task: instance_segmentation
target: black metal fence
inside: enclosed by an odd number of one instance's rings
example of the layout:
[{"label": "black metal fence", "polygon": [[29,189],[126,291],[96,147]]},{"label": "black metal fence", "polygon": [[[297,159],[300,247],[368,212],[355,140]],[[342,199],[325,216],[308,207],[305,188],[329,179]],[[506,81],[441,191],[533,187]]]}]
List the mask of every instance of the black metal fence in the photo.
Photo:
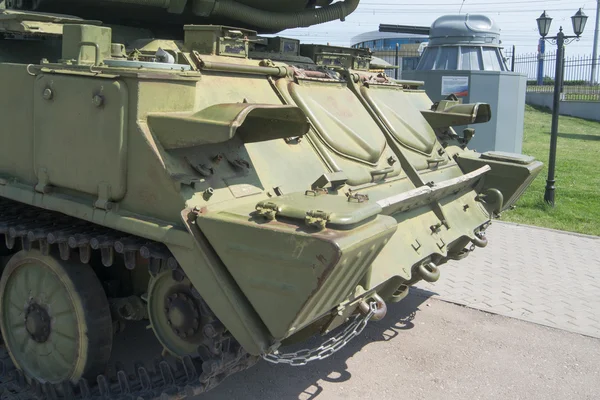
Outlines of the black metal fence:
[{"label": "black metal fence", "polygon": [[[565,56],[561,89],[563,100],[580,101],[600,101],[600,57],[596,61],[596,77],[591,77],[593,61],[592,56]],[[556,52],[551,52],[540,56],[536,53],[522,54],[513,54],[511,50],[506,53],[507,63],[515,72],[524,73],[528,77],[527,92],[543,92],[552,93],[554,89],[554,84],[556,77]]]}]

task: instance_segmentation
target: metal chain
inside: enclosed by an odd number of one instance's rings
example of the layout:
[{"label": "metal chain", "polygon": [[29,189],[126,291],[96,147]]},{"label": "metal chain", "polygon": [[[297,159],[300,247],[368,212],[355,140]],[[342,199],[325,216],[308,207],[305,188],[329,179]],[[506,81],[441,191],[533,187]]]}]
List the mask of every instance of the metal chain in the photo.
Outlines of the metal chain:
[{"label": "metal chain", "polygon": [[369,321],[377,310],[377,303],[372,301],[369,305],[369,312],[363,317],[358,316],[339,334],[327,340],[319,347],[312,349],[304,349],[297,352],[289,353],[279,353],[278,351],[268,354],[263,354],[262,358],[267,361],[274,364],[287,364],[293,366],[303,366],[313,361],[326,359],[343,348],[347,344],[355,337],[363,331]]}]

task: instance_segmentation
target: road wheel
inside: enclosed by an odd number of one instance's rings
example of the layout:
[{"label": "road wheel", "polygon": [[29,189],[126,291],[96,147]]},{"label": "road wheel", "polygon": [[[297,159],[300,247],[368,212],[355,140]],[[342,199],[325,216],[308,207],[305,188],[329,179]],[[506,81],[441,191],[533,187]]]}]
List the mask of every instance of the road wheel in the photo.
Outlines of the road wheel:
[{"label": "road wheel", "polygon": [[69,380],[74,383],[83,378],[93,378],[103,372],[110,356],[112,345],[112,323],[108,300],[98,279],[90,266],[58,259],[52,256],[45,256],[38,250],[18,252],[9,260],[0,280],[0,327],[4,341],[17,368],[23,371],[27,377],[43,383],[57,383]]}]

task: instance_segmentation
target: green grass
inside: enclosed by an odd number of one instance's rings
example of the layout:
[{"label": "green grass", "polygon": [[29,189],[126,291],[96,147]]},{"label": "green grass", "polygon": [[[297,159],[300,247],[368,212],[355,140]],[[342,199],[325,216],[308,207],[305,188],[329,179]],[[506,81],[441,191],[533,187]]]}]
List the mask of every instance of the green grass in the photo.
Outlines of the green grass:
[{"label": "green grass", "polygon": [[556,164],[556,203],[554,208],[549,207],[543,200],[545,186],[547,175],[551,122],[551,113],[546,109],[539,109],[526,105],[524,130],[523,153],[533,156],[544,163],[544,169],[517,203],[515,210],[505,212],[501,218],[508,221],[600,236],[600,123],[571,117],[560,116]]}]

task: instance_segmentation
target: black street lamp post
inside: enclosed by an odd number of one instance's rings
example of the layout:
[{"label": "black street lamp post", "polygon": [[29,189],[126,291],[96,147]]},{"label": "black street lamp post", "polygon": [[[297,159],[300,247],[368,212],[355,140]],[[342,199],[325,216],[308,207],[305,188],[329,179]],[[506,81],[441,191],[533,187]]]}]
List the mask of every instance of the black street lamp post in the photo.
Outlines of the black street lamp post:
[{"label": "black street lamp post", "polygon": [[575,15],[571,17],[575,36],[568,36],[564,34],[561,26],[558,34],[554,37],[547,37],[552,20],[545,11],[537,20],[538,28],[541,37],[553,44],[557,45],[553,106],[550,149],[547,184],[545,190],[544,200],[553,207],[555,203],[555,169],[560,101],[560,95],[562,82],[564,62],[564,46],[574,40],[578,40],[583,32],[588,17],[582,12],[581,7]]}]

